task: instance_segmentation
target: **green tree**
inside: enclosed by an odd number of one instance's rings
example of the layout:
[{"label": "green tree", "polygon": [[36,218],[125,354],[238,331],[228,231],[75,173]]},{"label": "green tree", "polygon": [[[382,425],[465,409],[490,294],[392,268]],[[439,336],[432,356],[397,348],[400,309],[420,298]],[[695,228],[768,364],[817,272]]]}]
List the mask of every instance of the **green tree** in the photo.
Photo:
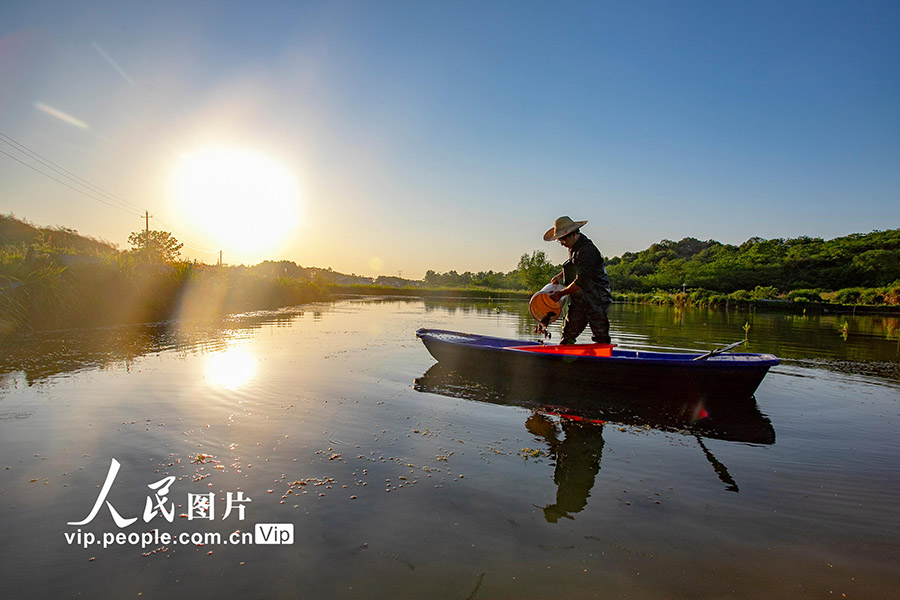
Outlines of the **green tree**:
[{"label": "green tree", "polygon": [[867,286],[876,286],[900,277],[900,252],[894,250],[874,249],[853,256],[851,264],[855,272],[855,284]]},{"label": "green tree", "polygon": [[144,258],[149,262],[172,262],[178,259],[180,255],[180,249],[184,246],[170,232],[154,230],[133,232],[129,235],[128,242],[132,247],[132,251]]},{"label": "green tree", "polygon": [[521,256],[518,264],[517,271],[519,277],[527,289],[536,291],[549,283],[551,278],[559,272],[560,268],[549,262],[544,251],[533,251],[530,257],[527,253]]}]

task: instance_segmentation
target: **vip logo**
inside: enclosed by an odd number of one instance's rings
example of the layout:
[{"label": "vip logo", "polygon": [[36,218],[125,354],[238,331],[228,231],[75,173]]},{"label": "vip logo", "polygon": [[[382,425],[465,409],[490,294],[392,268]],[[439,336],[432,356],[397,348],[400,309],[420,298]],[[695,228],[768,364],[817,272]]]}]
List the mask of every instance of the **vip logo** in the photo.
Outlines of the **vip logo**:
[{"label": "vip logo", "polygon": [[290,523],[260,523],[255,525],[255,533],[254,540],[256,545],[275,544],[293,544],[294,538],[294,524]]}]

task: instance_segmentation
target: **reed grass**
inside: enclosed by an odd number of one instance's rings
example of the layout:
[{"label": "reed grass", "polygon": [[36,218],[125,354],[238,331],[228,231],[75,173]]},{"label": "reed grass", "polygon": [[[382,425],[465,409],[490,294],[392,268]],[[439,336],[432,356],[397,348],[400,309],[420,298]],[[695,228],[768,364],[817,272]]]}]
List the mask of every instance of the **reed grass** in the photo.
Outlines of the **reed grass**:
[{"label": "reed grass", "polygon": [[326,298],[327,292],[322,286],[289,277],[270,278],[254,274],[244,267],[222,267],[183,262],[168,265],[143,263],[130,254],[111,255],[100,261],[62,266],[49,259],[27,261],[21,253],[6,250],[0,257],[0,335],[6,336],[27,331],[161,321],[176,318],[218,318],[231,313],[276,308]]}]

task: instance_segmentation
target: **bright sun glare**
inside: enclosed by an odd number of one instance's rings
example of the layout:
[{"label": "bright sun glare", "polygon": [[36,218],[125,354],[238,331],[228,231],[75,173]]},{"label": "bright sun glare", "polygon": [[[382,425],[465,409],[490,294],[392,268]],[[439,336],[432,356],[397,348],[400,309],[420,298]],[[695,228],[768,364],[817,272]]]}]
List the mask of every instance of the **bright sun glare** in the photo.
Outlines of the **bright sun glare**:
[{"label": "bright sun glare", "polygon": [[257,360],[254,355],[240,348],[232,348],[221,352],[210,355],[206,361],[205,374],[206,380],[217,386],[232,390],[242,387],[254,377],[257,369]]},{"label": "bright sun glare", "polygon": [[299,197],[296,181],[290,172],[277,162],[259,153],[243,149],[218,147],[207,149],[183,156],[173,177],[173,197],[179,211],[194,230],[203,232],[205,238],[240,261],[252,261],[278,257],[266,255],[283,247],[297,226]]}]

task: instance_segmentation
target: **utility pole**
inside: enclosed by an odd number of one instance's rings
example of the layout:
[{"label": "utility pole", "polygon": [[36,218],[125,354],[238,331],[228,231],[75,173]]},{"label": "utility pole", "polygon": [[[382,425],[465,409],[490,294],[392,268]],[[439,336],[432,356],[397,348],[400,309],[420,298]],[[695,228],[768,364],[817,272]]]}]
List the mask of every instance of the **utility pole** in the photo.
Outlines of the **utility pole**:
[{"label": "utility pole", "polygon": [[223,256],[223,252],[221,249],[219,252],[219,259],[218,264],[220,267],[223,263],[223,259],[222,254]]},{"label": "utility pole", "polygon": [[149,230],[149,220],[150,216],[148,211],[145,210],[145,253],[147,262],[150,262],[150,248],[149,243],[150,239]]}]

